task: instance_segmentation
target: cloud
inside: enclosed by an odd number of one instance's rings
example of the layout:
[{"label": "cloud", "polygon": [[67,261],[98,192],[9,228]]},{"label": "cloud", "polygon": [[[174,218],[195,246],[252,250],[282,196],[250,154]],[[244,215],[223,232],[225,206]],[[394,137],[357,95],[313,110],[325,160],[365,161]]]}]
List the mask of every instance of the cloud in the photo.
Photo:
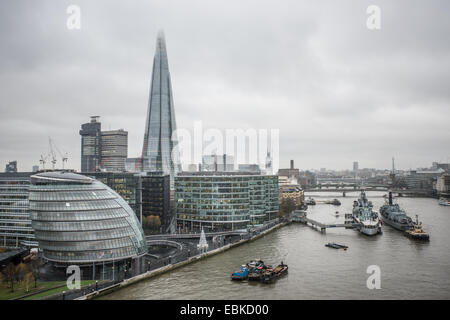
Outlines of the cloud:
[{"label": "cloud", "polygon": [[123,128],[129,132],[129,156],[138,156],[142,146],[153,56],[157,31],[165,29],[178,128],[191,129],[195,120],[202,120],[204,127],[223,128],[280,128],[280,165],[287,166],[291,158],[301,168],[351,168],[352,162],[358,160],[361,167],[389,168],[392,155],[403,168],[429,166],[432,161],[447,161],[450,132],[448,128],[450,93],[447,87],[450,82],[450,43],[446,40],[450,30],[447,14],[450,4],[446,1],[376,1],[381,9],[381,30],[371,32],[366,27],[368,1],[319,1],[243,1],[232,2],[192,1],[76,1],[81,10],[81,30],[67,30],[66,25],[68,1],[11,1],[1,4],[0,17],[1,48],[0,53],[0,164],[17,158],[20,170],[29,170],[47,150],[48,135],[54,139],[59,148],[69,152],[68,167],[80,168],[80,146],[79,127],[93,115],[100,115],[103,129]]}]

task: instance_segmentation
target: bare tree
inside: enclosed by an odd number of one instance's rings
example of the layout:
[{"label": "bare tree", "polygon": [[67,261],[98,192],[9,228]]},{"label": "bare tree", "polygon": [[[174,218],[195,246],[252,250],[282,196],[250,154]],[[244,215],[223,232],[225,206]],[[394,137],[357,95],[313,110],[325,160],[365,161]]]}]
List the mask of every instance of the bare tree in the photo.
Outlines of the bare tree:
[{"label": "bare tree", "polygon": [[17,273],[16,268],[13,263],[9,263],[2,271],[1,273],[2,273],[4,281],[10,284],[11,292],[14,292],[14,283]]}]

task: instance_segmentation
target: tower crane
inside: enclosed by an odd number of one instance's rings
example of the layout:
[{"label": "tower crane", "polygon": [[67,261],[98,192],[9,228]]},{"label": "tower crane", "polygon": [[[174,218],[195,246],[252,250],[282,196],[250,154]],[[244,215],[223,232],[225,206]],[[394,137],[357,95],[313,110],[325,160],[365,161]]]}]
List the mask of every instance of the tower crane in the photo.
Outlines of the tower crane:
[{"label": "tower crane", "polygon": [[45,156],[41,154],[41,157],[39,161],[42,165],[43,170],[45,170],[45,165],[47,158],[47,156],[43,157]]},{"label": "tower crane", "polygon": [[56,158],[54,150],[55,149],[61,158],[62,162],[62,169],[64,170],[65,163],[66,163],[68,159],[68,155],[67,152],[61,152],[52,139],[49,136],[49,144],[51,152],[53,158],[52,162],[56,163]]}]

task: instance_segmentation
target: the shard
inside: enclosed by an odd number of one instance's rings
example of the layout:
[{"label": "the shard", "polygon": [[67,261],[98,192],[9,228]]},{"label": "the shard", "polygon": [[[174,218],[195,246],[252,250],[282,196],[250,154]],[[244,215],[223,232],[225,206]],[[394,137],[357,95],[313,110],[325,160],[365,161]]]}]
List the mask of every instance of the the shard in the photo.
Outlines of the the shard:
[{"label": "the shard", "polygon": [[142,156],[142,170],[146,172],[150,171],[155,172],[161,172],[164,174],[170,174],[171,180],[171,187],[173,187],[173,178],[181,169],[177,147],[176,127],[173,98],[171,83],[164,33],[159,31],[156,44],[156,50],[153,62],[153,66],[150,90]]}]

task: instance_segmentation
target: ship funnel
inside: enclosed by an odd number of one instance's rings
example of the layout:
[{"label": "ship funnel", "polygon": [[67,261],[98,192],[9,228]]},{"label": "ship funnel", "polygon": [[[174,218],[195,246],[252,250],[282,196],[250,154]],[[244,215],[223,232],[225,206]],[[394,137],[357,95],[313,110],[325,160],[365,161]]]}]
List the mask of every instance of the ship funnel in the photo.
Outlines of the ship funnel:
[{"label": "ship funnel", "polygon": [[392,205],[393,204],[392,195],[392,191],[389,191],[389,205]]}]

